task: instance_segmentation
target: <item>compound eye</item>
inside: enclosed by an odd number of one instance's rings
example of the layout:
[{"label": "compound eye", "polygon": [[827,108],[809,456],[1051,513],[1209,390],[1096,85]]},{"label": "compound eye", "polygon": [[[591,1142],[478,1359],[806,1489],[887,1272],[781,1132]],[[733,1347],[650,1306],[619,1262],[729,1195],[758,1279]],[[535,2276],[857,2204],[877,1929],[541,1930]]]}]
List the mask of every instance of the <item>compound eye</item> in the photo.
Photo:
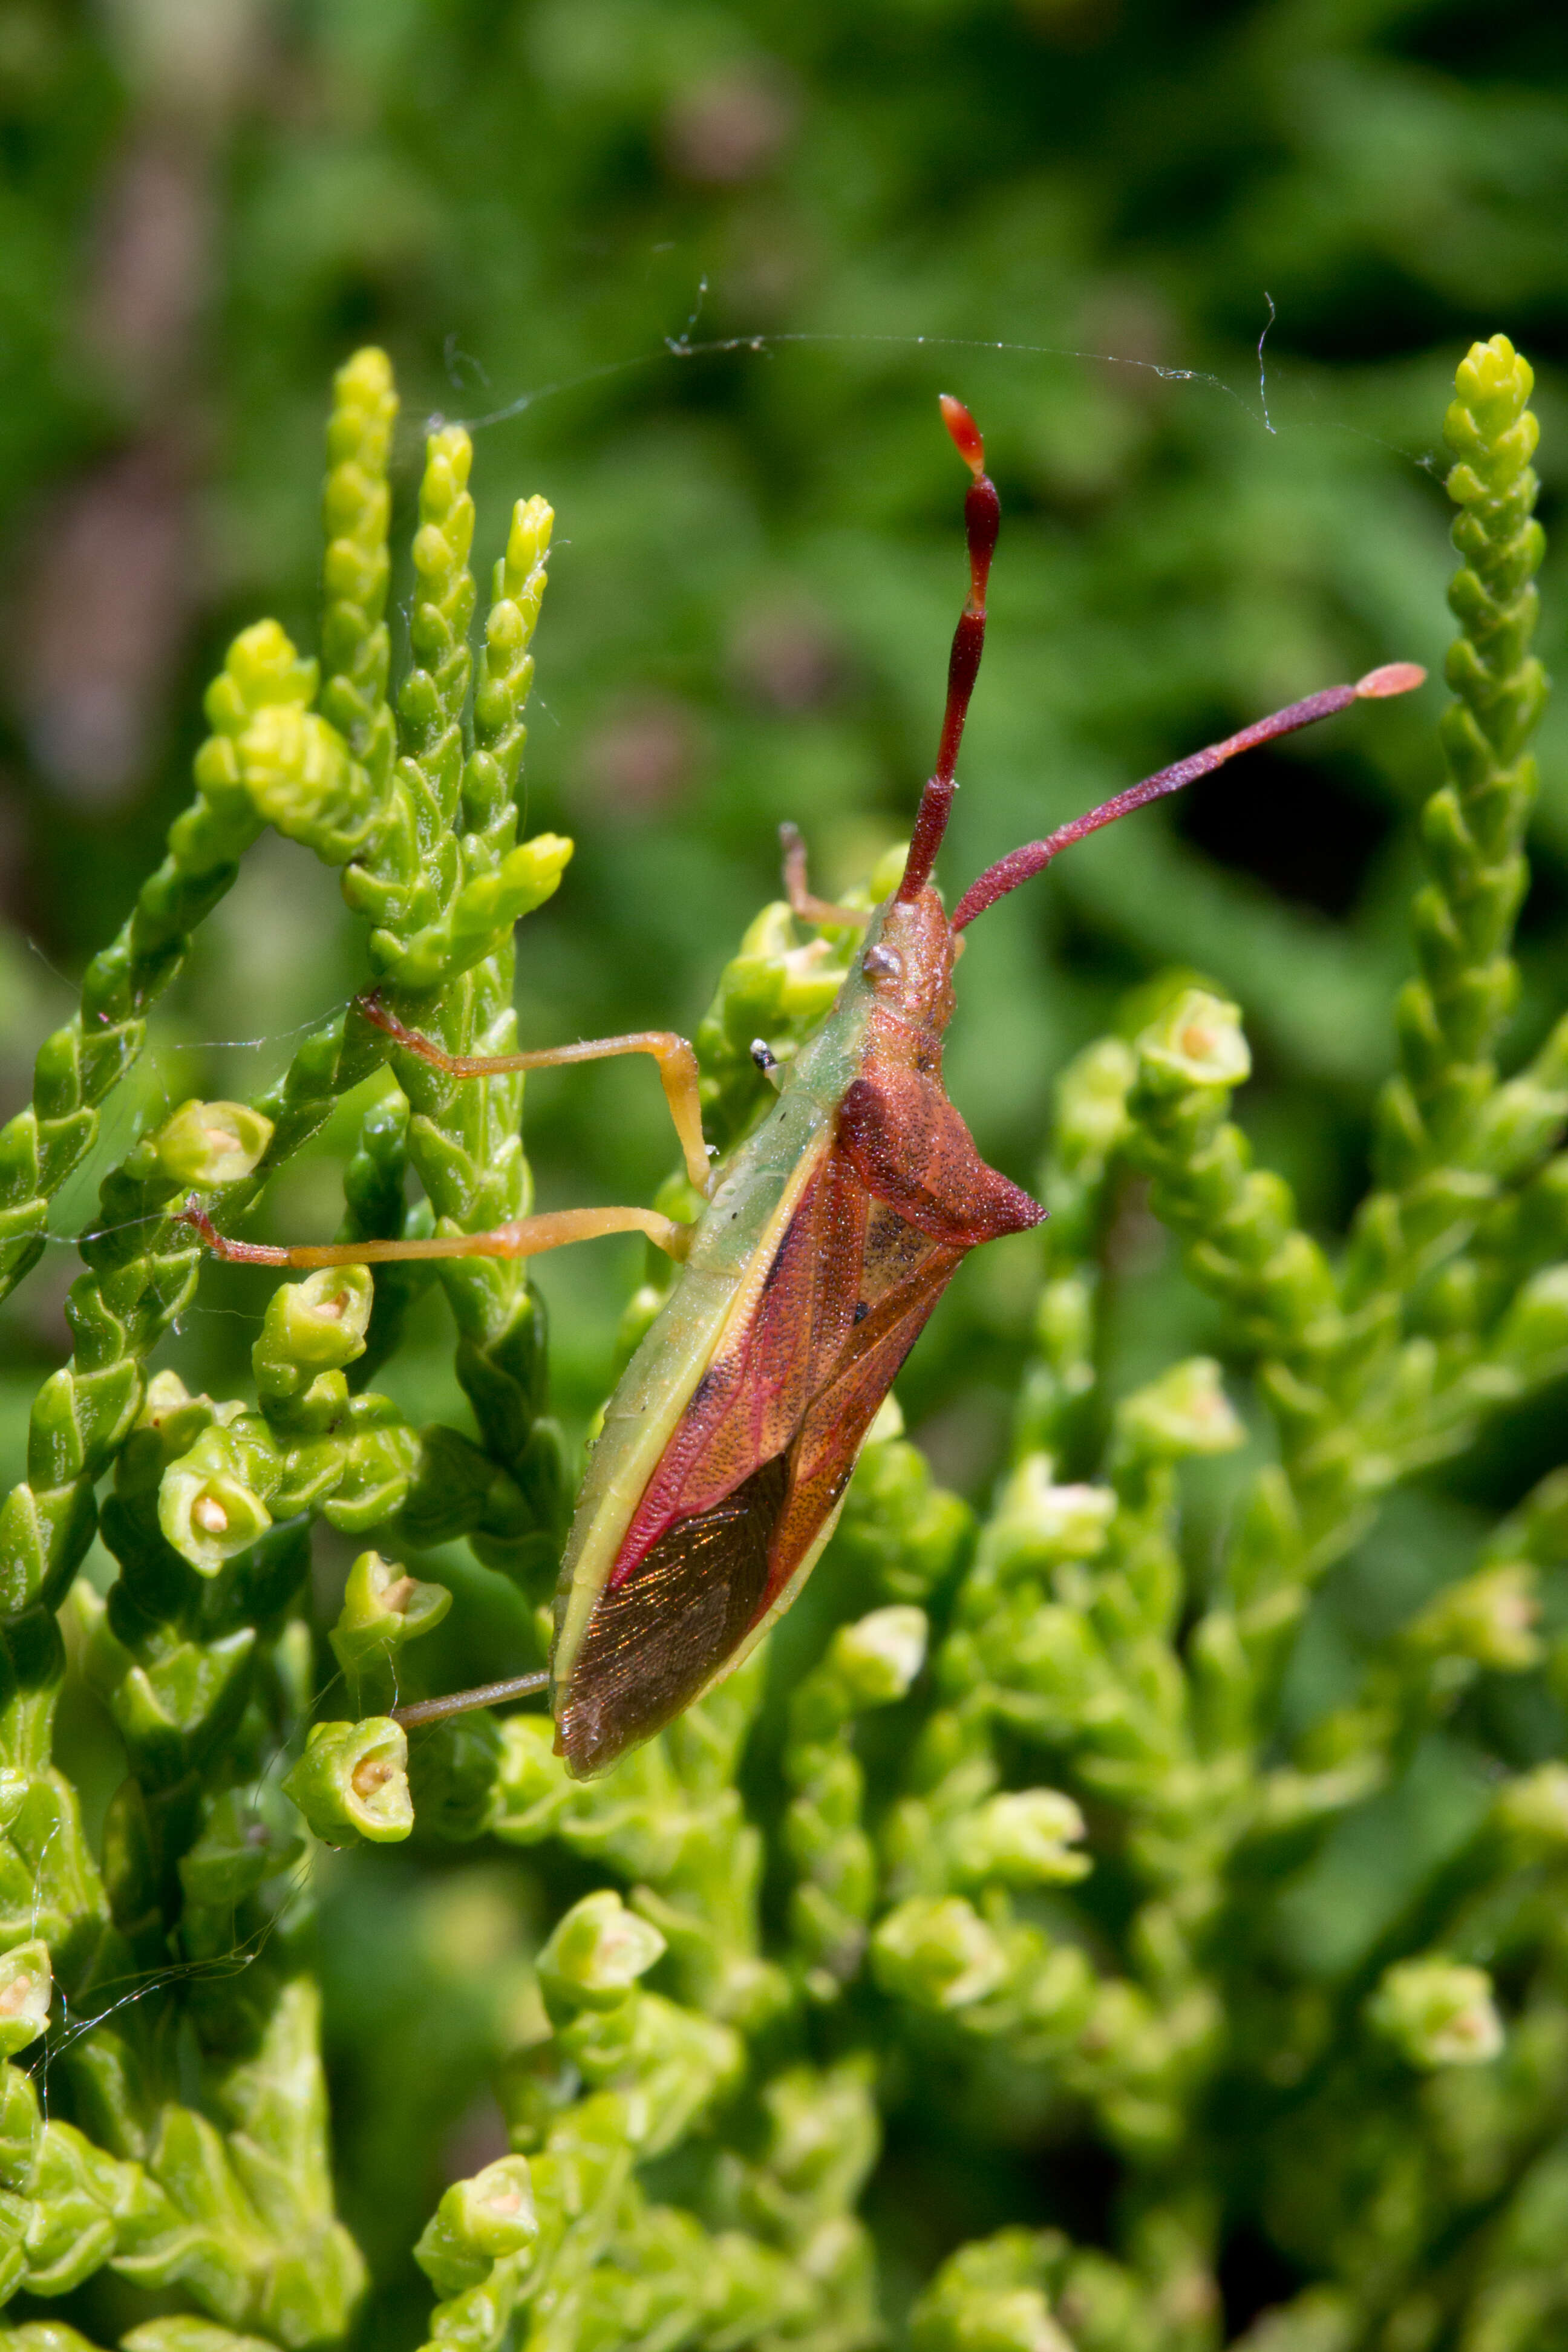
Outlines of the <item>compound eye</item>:
[{"label": "compound eye", "polygon": [[879,941],[867,949],[861,960],[861,968],[865,976],[872,981],[897,980],[902,977],[902,961],[897,951]]}]

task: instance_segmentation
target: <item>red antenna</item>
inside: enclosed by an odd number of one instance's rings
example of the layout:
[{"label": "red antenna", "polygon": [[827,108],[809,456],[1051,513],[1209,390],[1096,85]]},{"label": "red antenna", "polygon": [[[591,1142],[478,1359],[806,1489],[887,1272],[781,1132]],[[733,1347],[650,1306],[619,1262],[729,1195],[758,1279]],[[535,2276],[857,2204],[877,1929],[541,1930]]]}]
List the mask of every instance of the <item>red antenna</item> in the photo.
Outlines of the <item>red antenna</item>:
[{"label": "red antenna", "polygon": [[[1415,663],[1394,663],[1371,671],[1355,684],[1329,688],[1293,704],[1129,788],[1042,840],[1017,848],[983,872],[966,890],[952,918],[951,930],[957,933],[1002,898],[1046,866],[1061,850],[1127,814],[1208,774],[1243,752],[1343,710],[1358,699],[1385,698],[1407,692],[1423,684],[1426,672]],[[921,818],[932,789],[930,785],[921,804]]]},{"label": "red antenna", "polygon": [[957,626],[950,656],[946,705],[935,770],[924,788],[897,899],[907,904],[914,900],[929,880],[945,830],[953,795],[955,764],[984,643],[986,585],[999,530],[1000,509],[995,488],[984,471],[984,440],[969,411],[957,398],[942,394],[939,403],[944,425],[973,477],[965,499],[965,526],[971,570],[971,590]]}]

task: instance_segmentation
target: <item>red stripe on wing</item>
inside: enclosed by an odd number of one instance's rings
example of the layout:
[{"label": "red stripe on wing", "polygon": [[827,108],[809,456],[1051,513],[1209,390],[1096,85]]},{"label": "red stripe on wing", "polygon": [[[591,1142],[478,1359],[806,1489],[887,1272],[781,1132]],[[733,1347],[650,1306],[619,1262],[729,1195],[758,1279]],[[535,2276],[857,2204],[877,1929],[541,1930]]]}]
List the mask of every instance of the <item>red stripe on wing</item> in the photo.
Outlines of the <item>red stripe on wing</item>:
[{"label": "red stripe on wing", "polygon": [[763,1463],[784,1453],[852,1324],[866,1223],[866,1192],[846,1159],[829,1145],[800,1196],[762,1281],[753,1312],[702,1374],[627,1527],[606,1589],[621,1585],[677,1519],[694,1518],[731,1495]]},{"label": "red stripe on wing", "polygon": [[939,1089],[912,1071],[891,1067],[847,1088],[834,1138],[805,1181],[752,1305],[702,1375],[630,1520],[605,1589],[614,1592],[679,1522],[698,1523],[768,1462],[787,1454],[791,1485],[773,1532],[761,1614],[791,1578],[843,1491],[867,1428],[958,1262],[977,1243],[1037,1223],[1045,1210],[982,1160],[963,1121]]},{"label": "red stripe on wing", "polygon": [[850,1334],[837,1367],[808,1408],[788,1455],[789,1483],[770,1548],[767,1580],[755,1617],[764,1614],[797,1570],[842,1495],[869,1426],[965,1250],[934,1244],[906,1225],[902,1231],[921,1245],[903,1275],[889,1287]]}]

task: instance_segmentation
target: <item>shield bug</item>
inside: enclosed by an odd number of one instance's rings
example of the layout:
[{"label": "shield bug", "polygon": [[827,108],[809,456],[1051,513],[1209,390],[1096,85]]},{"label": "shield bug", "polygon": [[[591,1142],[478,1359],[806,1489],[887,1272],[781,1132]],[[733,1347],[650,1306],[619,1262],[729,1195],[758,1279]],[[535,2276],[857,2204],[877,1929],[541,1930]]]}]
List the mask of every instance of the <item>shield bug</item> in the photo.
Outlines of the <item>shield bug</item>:
[{"label": "shield bug", "polygon": [[679,1276],[612,1396],[585,1474],[562,1567],[550,1671],[402,1709],[407,1725],[550,1685],[559,1748],[574,1776],[594,1775],[658,1730],[743,1658],[796,1595],[831,1535],[861,1444],[908,1352],[964,1255],[984,1242],[1036,1225],[1043,1207],[984,1161],[944,1090],[942,1064],[957,943],[966,925],[1076,841],[1252,749],[1364,700],[1401,694],[1422,682],[1416,666],[1398,663],[1305,698],[1152,776],[982,872],[949,918],[931,878],[953,797],[956,759],[984,645],[987,583],[1000,514],[978,429],[962,403],[943,395],[942,419],[972,477],[964,508],[971,584],[952,646],[942,739],[897,889],[867,916],[812,898],[798,839],[789,835],[785,887],[801,920],[864,923],[865,936],[830,1013],[785,1072],[768,1114],[711,1176],[706,1164],[692,1048],[674,1034],[651,1032],[489,1059],[449,1056],[369,998],[363,1010],[404,1048],[461,1077],[645,1051],[657,1059],[689,1172],[707,1202],[696,1225],[679,1225],[643,1208],[591,1209],[536,1215],[484,1234],[277,1249],[221,1239],[194,1206],[191,1216],[220,1255],[293,1267],[480,1254],[521,1257],[605,1233],[640,1230],[683,1264]]}]

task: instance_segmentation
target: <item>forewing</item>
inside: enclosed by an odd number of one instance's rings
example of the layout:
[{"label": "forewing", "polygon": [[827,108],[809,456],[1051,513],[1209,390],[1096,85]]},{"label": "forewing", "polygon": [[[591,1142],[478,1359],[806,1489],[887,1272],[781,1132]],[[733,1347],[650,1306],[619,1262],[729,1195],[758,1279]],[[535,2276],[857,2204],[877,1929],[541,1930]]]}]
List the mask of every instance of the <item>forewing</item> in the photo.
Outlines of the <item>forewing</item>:
[{"label": "forewing", "polygon": [[633,1575],[605,1590],[592,1613],[565,1688],[557,1696],[557,1738],[574,1773],[582,1776],[602,1769],[627,1748],[658,1731],[697,1696],[736,1650],[757,1612],[766,1588],[771,1546],[789,1483],[784,1458],[777,1454],[702,1514],[675,1522],[643,1557]]},{"label": "forewing", "polygon": [[674,1523],[704,1514],[747,1481],[762,1465],[785,1452],[853,1328],[868,1212],[865,1192],[848,1161],[826,1142],[817,1166],[749,1290],[737,1304],[634,1515],[608,1582],[612,1588],[623,1583]]},{"label": "forewing", "polygon": [[936,1087],[918,1087],[900,1104],[882,1087],[858,1079],[847,1091],[835,1137],[817,1146],[716,1341],[713,1353],[643,1492],[555,1700],[560,1744],[574,1773],[592,1773],[661,1727],[743,1654],[799,1589],[828,1536],[867,1430],[953,1270],[975,1243],[1037,1223],[1044,1211],[981,1160],[965,1126]]},{"label": "forewing", "polygon": [[766,1588],[759,1615],[775,1613],[799,1583],[837,1508],[868,1430],[964,1251],[938,1244],[904,1224],[887,1257],[901,1270],[879,1294],[845,1341],[838,1361],[808,1408],[788,1455],[789,1482],[773,1538]]},{"label": "forewing", "polygon": [[802,1580],[842,1496],[870,1423],[947,1283],[970,1247],[993,1234],[1038,1222],[1044,1211],[980,1159],[963,1120],[936,1088],[910,1088],[904,1158],[895,1139],[895,1113],[884,1088],[859,1079],[848,1089],[838,1124],[835,1156],[868,1191],[858,1286],[852,1324],[817,1384],[789,1452],[790,1483],[775,1535],[762,1615],[776,1614]]}]

